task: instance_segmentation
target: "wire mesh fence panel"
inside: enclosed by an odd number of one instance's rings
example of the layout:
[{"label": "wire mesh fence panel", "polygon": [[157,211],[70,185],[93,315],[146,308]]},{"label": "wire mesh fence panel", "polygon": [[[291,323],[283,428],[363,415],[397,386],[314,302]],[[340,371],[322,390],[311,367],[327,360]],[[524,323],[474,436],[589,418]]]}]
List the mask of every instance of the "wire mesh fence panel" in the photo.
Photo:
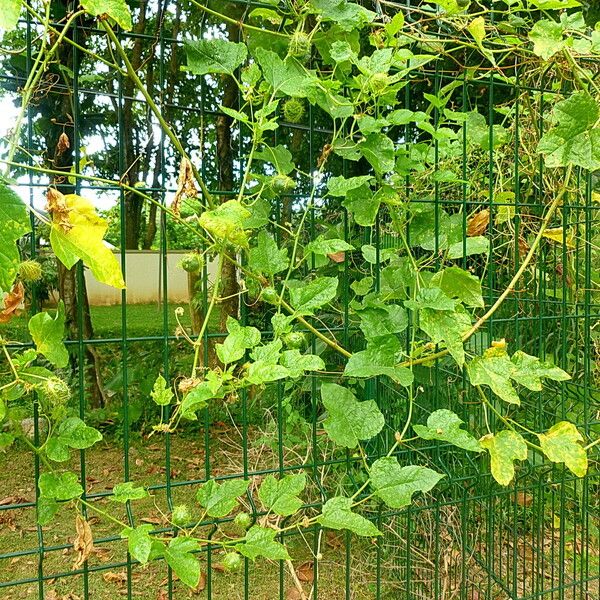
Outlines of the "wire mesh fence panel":
[{"label": "wire mesh fence panel", "polygon": [[[0,597],[10,599],[312,599],[600,599],[598,518],[599,342],[598,68],[600,15],[592,2],[533,0],[526,2],[290,0],[55,2],[1,2],[3,35],[0,107],[0,225],[0,282],[5,308],[0,312],[1,376]],[[151,257],[135,276],[151,290],[149,303],[135,304],[131,264],[139,254]],[[120,302],[102,305],[90,290],[105,284],[119,290]],[[12,236],[18,199],[27,205],[30,228]],[[173,302],[173,289],[184,273],[186,302]],[[46,314],[41,335],[29,318]]]}]

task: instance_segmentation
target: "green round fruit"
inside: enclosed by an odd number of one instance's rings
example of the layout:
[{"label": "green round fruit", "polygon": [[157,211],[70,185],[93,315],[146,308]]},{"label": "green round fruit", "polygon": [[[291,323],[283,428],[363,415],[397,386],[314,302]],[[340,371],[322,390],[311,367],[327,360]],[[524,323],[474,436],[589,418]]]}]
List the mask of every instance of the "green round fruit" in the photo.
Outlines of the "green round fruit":
[{"label": "green round fruit", "polygon": [[372,75],[369,81],[370,87],[373,92],[377,94],[381,93],[388,87],[389,83],[389,76],[385,73],[376,73]]},{"label": "green round fruit", "polygon": [[283,340],[287,348],[292,349],[303,349],[306,344],[306,338],[304,333],[298,332],[292,332],[283,336]]},{"label": "green round fruit", "polygon": [[178,505],[174,507],[171,517],[171,520],[173,524],[179,527],[184,526],[189,523],[192,519],[191,513],[187,505]]},{"label": "green round fruit", "polygon": [[305,115],[305,106],[302,100],[295,98],[291,98],[286,101],[283,108],[284,112],[284,117],[287,122],[294,123],[300,123]]},{"label": "green round fruit", "polygon": [[65,381],[57,377],[51,377],[43,382],[41,389],[42,394],[52,408],[53,407],[62,406],[66,404],[70,397],[70,389]]},{"label": "green round fruit", "polygon": [[241,555],[236,552],[228,552],[223,558],[222,562],[222,566],[229,572],[236,571],[242,567],[243,561]]},{"label": "green round fruit", "polygon": [[39,281],[42,277],[42,267],[40,263],[34,260],[29,260],[22,262],[19,266],[19,275],[24,282],[34,282]]},{"label": "green round fruit", "polygon": [[278,194],[283,193],[287,193],[293,191],[296,185],[295,181],[290,177],[286,175],[275,175],[271,180],[271,187],[274,192]]},{"label": "green round fruit", "polygon": [[245,512],[239,512],[234,519],[234,524],[244,530],[248,529],[252,523],[252,519],[251,515]]},{"label": "green round fruit", "polygon": [[263,289],[261,293],[260,298],[265,302],[272,304],[278,304],[279,300],[279,295],[275,289],[271,287]]},{"label": "green round fruit", "polygon": [[311,43],[309,35],[302,31],[296,31],[290,40],[289,49],[289,54],[294,57],[301,59],[305,59],[310,55]]},{"label": "green round fruit", "polygon": [[197,254],[194,253],[190,254],[186,254],[181,261],[180,265],[183,270],[189,273],[197,273],[201,270],[202,266],[202,262],[200,256]]}]

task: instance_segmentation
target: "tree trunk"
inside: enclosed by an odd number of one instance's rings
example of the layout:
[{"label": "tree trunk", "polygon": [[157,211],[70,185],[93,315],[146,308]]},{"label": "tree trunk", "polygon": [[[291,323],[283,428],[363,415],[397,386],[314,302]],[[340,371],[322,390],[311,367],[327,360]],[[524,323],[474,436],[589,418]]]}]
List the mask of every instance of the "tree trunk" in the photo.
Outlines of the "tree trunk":
[{"label": "tree trunk", "polygon": [[[68,177],[74,162],[73,151],[75,145],[73,119],[71,108],[73,99],[69,90],[65,93],[49,94],[44,102],[40,103],[40,110],[50,124],[44,134],[46,140],[48,168],[65,172],[65,176],[54,176],[51,182],[62,194],[73,194],[76,187],[69,182]],[[67,332],[70,339],[78,339],[80,335],[84,339],[92,339],[94,335],[85,280],[81,278],[81,289],[79,289],[76,267],[68,269],[58,261],[59,296],[65,304]],[[85,369],[92,407],[104,406],[105,401],[102,387],[99,360],[92,346],[85,346],[84,355],[85,364],[80,367]],[[58,64],[73,70],[73,54],[71,44],[63,43],[57,54]],[[79,327],[78,298],[82,301],[81,332]],[[76,358],[72,355],[72,364],[75,369],[77,365]],[[81,38],[79,44],[86,43]],[[66,144],[65,137],[69,140]]]},{"label": "tree trunk", "polygon": [[[233,120],[228,115],[220,114],[217,118],[216,128],[217,144],[217,155],[219,174],[219,186],[222,191],[230,191],[234,189],[234,178],[232,144],[232,132],[231,128]],[[238,317],[239,309],[239,285],[237,277],[237,270],[232,261],[224,260],[221,275],[221,290],[220,295],[223,299],[220,306],[220,327],[223,332],[228,316]],[[238,102],[238,87],[231,76],[223,76],[224,95],[222,104],[226,107],[236,109]],[[238,41],[238,26],[229,25],[228,30],[228,36],[231,41]],[[232,199],[225,194],[220,201],[223,202]]]}]

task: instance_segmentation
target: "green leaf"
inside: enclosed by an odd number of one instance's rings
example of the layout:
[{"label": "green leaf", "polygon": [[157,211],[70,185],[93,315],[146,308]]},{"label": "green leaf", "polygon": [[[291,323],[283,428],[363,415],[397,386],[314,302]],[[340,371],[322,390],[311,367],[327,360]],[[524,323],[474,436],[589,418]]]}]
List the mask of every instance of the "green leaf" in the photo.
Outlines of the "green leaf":
[{"label": "green leaf", "polygon": [[249,250],[249,266],[251,270],[266,276],[272,276],[288,268],[289,264],[288,251],[286,248],[279,248],[277,244],[267,231],[261,230],[258,235],[257,240],[257,245]]},{"label": "green leaf", "polygon": [[102,434],[94,428],[87,425],[79,417],[70,417],[63,421],[58,428],[57,436],[59,441],[66,446],[76,449],[85,449],[90,447],[103,438]]},{"label": "green leaf", "polygon": [[199,559],[192,554],[193,551],[197,551],[200,547],[198,540],[189,537],[179,536],[170,541],[164,552],[164,556],[167,563],[183,583],[191,588],[196,588],[199,584],[201,572]]},{"label": "green leaf", "polygon": [[571,379],[570,375],[560,368],[550,363],[542,361],[538,358],[527,354],[521,351],[516,351],[511,358],[513,368],[510,375],[513,380],[518,383],[533,391],[541,391],[543,387],[542,380],[544,378],[550,379],[556,381],[565,381]]},{"label": "green leaf", "polygon": [[430,308],[424,308],[419,311],[419,326],[431,339],[435,343],[444,342],[449,352],[461,368],[464,363],[464,349],[462,337],[471,327],[471,318],[465,311],[462,305],[458,305],[454,311],[446,310],[437,310]]},{"label": "green leaf", "polygon": [[148,524],[143,524],[134,528],[127,528],[121,532],[121,537],[128,539],[128,548],[129,554],[143,565],[148,562],[152,548],[153,540],[149,533],[153,530],[153,526]]},{"label": "green leaf", "polygon": [[216,73],[233,75],[237,68],[243,64],[247,57],[247,48],[245,44],[232,42],[222,39],[217,38],[213,39],[205,39],[186,42],[184,46],[187,58],[187,65],[186,69],[196,75],[216,74]]},{"label": "green leaf", "polygon": [[258,493],[260,500],[268,511],[273,512],[281,516],[289,516],[295,513],[299,510],[303,503],[301,499],[297,497],[304,489],[306,485],[306,475],[302,473],[283,476],[279,481],[272,475],[268,475],[263,482]]},{"label": "green leaf", "polygon": [[533,52],[545,60],[549,60],[553,56],[564,48],[565,42],[563,39],[563,33],[564,29],[561,23],[552,20],[544,19],[536,22],[528,35],[529,39],[534,43]]},{"label": "green leaf", "polygon": [[52,498],[43,497],[39,497],[37,501],[37,523],[43,526],[48,525],[56,515],[60,509],[60,504]]},{"label": "green leaf", "polygon": [[322,401],[328,413],[323,425],[330,438],[337,444],[349,448],[355,448],[361,440],[368,440],[375,436],[383,429],[385,419],[374,400],[359,402],[351,391],[341,386],[331,383],[324,383],[321,388]]},{"label": "green leaf", "polygon": [[323,526],[331,529],[340,530],[346,529],[360,536],[371,537],[382,535],[375,525],[370,521],[362,516],[352,512],[352,499],[340,496],[329,499],[324,505],[322,513],[316,520]]},{"label": "green leaf", "polygon": [[324,362],[320,357],[313,354],[301,354],[298,349],[294,349],[290,350],[287,350],[282,353],[280,362],[288,371],[288,376],[294,378],[299,377],[306,371],[323,371],[327,368]]},{"label": "green leaf", "polygon": [[357,189],[369,184],[372,181],[373,177],[369,175],[365,176],[359,176],[348,178],[341,176],[336,176],[329,178],[327,185],[328,185],[328,193],[333,196],[346,196],[349,191]]},{"label": "green leaf", "polygon": [[395,304],[386,305],[384,304],[367,305],[365,308],[357,312],[360,319],[360,328],[368,342],[381,337],[399,333],[405,331],[408,325],[408,318],[406,310],[400,306]]},{"label": "green leaf", "polygon": [[1,434],[0,432],[0,449],[5,448],[11,445],[14,441],[15,440],[15,436],[9,433],[2,432]]},{"label": "green leaf", "polygon": [[351,31],[355,29],[359,29],[372,22],[377,16],[373,11],[368,10],[356,3],[345,0],[311,0],[311,4],[322,17],[326,20],[330,20],[336,23],[342,31]]},{"label": "green leaf", "polygon": [[240,360],[244,355],[246,350],[254,347],[260,343],[261,337],[259,330],[254,327],[240,325],[237,320],[230,316],[227,319],[226,326],[229,333],[222,344],[216,344],[216,351],[219,358],[223,363],[228,364]]},{"label": "green leaf", "polygon": [[169,405],[174,397],[172,390],[167,386],[167,382],[163,376],[159,374],[155,382],[152,390],[150,394],[152,399],[157,405],[164,406]]},{"label": "green leaf", "polygon": [[61,474],[49,473],[44,473],[39,477],[38,484],[41,496],[47,499],[66,501],[78,497],[82,494],[84,490],[79,483],[77,475],[71,472],[66,472]]},{"label": "green leaf", "polygon": [[463,241],[453,243],[448,246],[448,258],[453,260],[473,255],[487,253],[489,252],[490,244],[488,238],[481,236],[474,236],[472,237],[468,237]]},{"label": "green leaf", "polygon": [[22,0],[3,0],[1,9],[0,10],[0,29],[7,31],[9,31],[15,28],[19,19],[22,7]]},{"label": "green leaf", "polygon": [[277,533],[274,529],[253,525],[246,533],[243,543],[238,543],[235,547],[239,553],[248,558],[254,560],[260,556],[273,560],[286,560],[290,558],[286,548],[281,544],[273,540]]},{"label": "green leaf", "polygon": [[405,387],[410,386],[414,380],[413,372],[405,367],[397,366],[401,358],[401,345],[398,339],[394,335],[382,336],[369,342],[366,350],[354,353],[349,359],[344,370],[344,375],[348,377],[374,377],[380,375],[386,375]]},{"label": "green leaf", "polygon": [[255,385],[260,385],[286,378],[290,375],[288,369],[281,365],[273,364],[270,362],[258,360],[253,363],[249,366],[247,378],[249,382]]},{"label": "green leaf", "polygon": [[245,493],[248,488],[250,482],[247,480],[234,479],[236,480],[227,480],[220,484],[213,480],[209,480],[199,487],[196,497],[197,501],[205,508],[208,515],[212,517],[223,517],[227,515],[234,509],[237,504],[237,498]]},{"label": "green leaf", "polygon": [[265,79],[273,89],[275,93],[281,92],[283,94],[294,97],[306,97],[313,85],[313,79],[300,63],[292,58],[288,58],[284,61],[274,52],[265,48],[259,47],[254,52],[256,59],[262,70]]},{"label": "green leaf", "polygon": [[256,152],[254,156],[257,159],[272,163],[275,167],[278,173],[282,175],[289,175],[296,167],[293,161],[291,152],[284,145],[279,145],[275,147],[265,146],[263,150]]},{"label": "green leaf", "polygon": [[305,256],[312,252],[315,254],[324,256],[341,252],[351,251],[355,248],[350,244],[343,240],[335,238],[331,239],[324,238],[323,236],[318,236],[317,238],[305,246]]},{"label": "green leaf", "polygon": [[581,2],[577,0],[528,0],[528,2],[532,7],[537,8],[543,10],[558,10],[568,8],[578,7],[581,6]]},{"label": "green leaf", "polygon": [[30,319],[28,327],[30,333],[38,351],[42,354],[55,366],[59,368],[64,368],[68,364],[69,356],[63,341],[65,324],[65,311],[64,304],[61,299],[58,304],[56,315],[54,319],[46,312],[42,312],[35,315]]},{"label": "green leaf", "polygon": [[477,357],[467,364],[467,369],[472,385],[488,385],[495,394],[507,402],[514,404],[520,404],[520,400],[511,380],[520,384],[534,391],[542,391],[542,378],[547,378],[557,381],[562,381],[570,379],[569,375],[561,369],[518,350],[511,359],[506,352],[505,347],[490,347],[481,357]]},{"label": "green leaf", "polygon": [[537,434],[539,439],[541,448],[546,457],[551,461],[557,463],[564,463],[570,471],[578,477],[584,477],[587,472],[588,466],[587,452],[581,444],[583,438],[573,423],[563,421],[554,425],[545,433],[541,434]]},{"label": "green leaf", "polygon": [[193,421],[197,419],[196,412],[205,408],[208,406],[208,400],[215,398],[224,398],[224,389],[217,389],[207,381],[203,381],[190,390],[185,396],[181,403],[180,408],[182,418]]},{"label": "green leaf", "polygon": [[367,136],[365,140],[358,144],[358,150],[367,160],[378,174],[384,174],[393,170],[395,166],[395,151],[393,142],[387,135],[380,133],[374,133]]},{"label": "green leaf", "polygon": [[374,462],[370,470],[370,478],[376,494],[391,508],[401,508],[410,504],[414,493],[429,491],[445,476],[425,467],[413,465],[401,467],[395,457],[384,457]]},{"label": "green leaf", "polygon": [[454,311],[457,303],[449,297],[439,288],[420,288],[414,300],[409,300],[405,302],[405,306],[410,309],[416,311],[424,309],[430,309],[434,311]]},{"label": "green leaf", "polygon": [[453,266],[440,271],[433,276],[431,280],[431,284],[440,288],[446,296],[457,299],[467,306],[483,308],[484,306],[481,283],[478,278],[457,266]]},{"label": "green leaf", "polygon": [[[31,230],[29,217],[25,206],[17,194],[6,185],[0,182],[0,293],[10,291],[16,277],[20,260],[19,250],[16,243],[20,238]],[[7,17],[2,9],[0,14]]]},{"label": "green leaf", "polygon": [[68,212],[67,217],[69,225],[66,225],[59,214],[54,214],[51,228],[50,241],[57,258],[69,269],[75,265],[81,259],[90,269],[95,278],[100,282],[113,287],[121,289],[125,287],[119,263],[113,253],[104,243],[103,239],[108,227],[108,222],[97,215],[94,205],[89,201],[77,195],[65,195],[64,199]]},{"label": "green leaf", "polygon": [[81,4],[85,11],[93,16],[102,17],[106,15],[113,19],[120,27],[129,32],[133,27],[132,22],[132,18],[130,10],[125,0],[81,0]]},{"label": "green leaf", "polygon": [[148,497],[148,493],[144,487],[136,487],[134,482],[129,481],[129,482],[120,483],[114,486],[112,491],[113,495],[110,500],[120,503],[125,503],[129,501],[139,500]]},{"label": "green leaf", "polygon": [[56,438],[49,438],[44,447],[45,452],[47,457],[51,460],[57,462],[64,462],[70,459],[70,455],[69,448],[59,440]]},{"label": "green leaf", "polygon": [[571,95],[566,99],[557,103],[552,111],[552,122],[556,124],[552,129],[543,135],[536,150],[545,157],[545,163],[547,167],[559,167],[571,165],[578,166],[590,170],[600,169],[600,130],[594,126],[600,115],[600,109],[595,99],[586,90]]},{"label": "green leaf", "polygon": [[513,404],[520,405],[520,399],[515,389],[510,380],[510,376],[513,366],[508,355],[504,349],[496,348],[492,347],[484,352],[481,357],[476,357],[469,363],[467,363],[467,370],[472,385],[486,385],[490,387],[495,394],[507,402]]},{"label": "green leaf", "polygon": [[480,443],[483,448],[487,449],[491,457],[491,470],[493,478],[501,485],[506,486],[513,480],[515,472],[514,460],[527,460],[527,446],[524,440],[520,434],[511,430],[504,430],[497,434],[489,434],[480,439]]},{"label": "green leaf", "polygon": [[313,313],[316,309],[320,308],[335,298],[337,293],[338,281],[337,277],[318,277],[311,281],[291,290],[290,295],[291,304],[297,313],[308,315]]},{"label": "green leaf", "polygon": [[348,191],[347,195],[342,204],[353,216],[356,223],[361,226],[369,227],[374,225],[381,204],[380,200],[370,189],[367,185],[363,185],[362,187]]},{"label": "green leaf", "polygon": [[482,448],[478,441],[469,433],[461,428],[463,421],[452,411],[445,409],[439,409],[430,414],[427,420],[427,425],[414,425],[413,428],[415,432],[420,438],[428,440],[437,440],[444,441],[466,450],[476,452],[481,452]]},{"label": "green leaf", "polygon": [[245,222],[251,215],[250,211],[245,208],[236,200],[230,200],[220,205],[215,209],[202,213],[199,218],[199,224],[217,240],[246,248],[248,247],[248,236],[244,229]]}]

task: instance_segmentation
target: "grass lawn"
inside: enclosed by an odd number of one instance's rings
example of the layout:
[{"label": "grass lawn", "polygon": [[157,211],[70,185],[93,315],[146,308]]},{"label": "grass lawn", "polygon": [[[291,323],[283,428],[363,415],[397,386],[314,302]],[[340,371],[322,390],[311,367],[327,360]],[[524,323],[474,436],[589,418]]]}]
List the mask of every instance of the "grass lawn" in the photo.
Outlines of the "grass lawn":
[{"label": "grass lawn", "polygon": [[[160,335],[164,332],[165,308],[156,304],[145,304],[143,305],[127,305],[126,310],[126,334],[128,338]],[[91,314],[95,337],[100,339],[113,338],[121,338],[122,334],[123,311],[121,304],[112,306],[91,306]],[[14,318],[7,324],[0,324],[0,336],[10,341],[29,341],[27,326],[30,315],[25,312],[19,316]],[[177,325],[174,312],[179,305],[175,304],[169,304],[166,311],[169,335],[172,335]],[[179,320],[185,328],[191,327],[191,323],[188,306],[183,306],[185,313]],[[50,309],[52,315],[54,310]]]}]

